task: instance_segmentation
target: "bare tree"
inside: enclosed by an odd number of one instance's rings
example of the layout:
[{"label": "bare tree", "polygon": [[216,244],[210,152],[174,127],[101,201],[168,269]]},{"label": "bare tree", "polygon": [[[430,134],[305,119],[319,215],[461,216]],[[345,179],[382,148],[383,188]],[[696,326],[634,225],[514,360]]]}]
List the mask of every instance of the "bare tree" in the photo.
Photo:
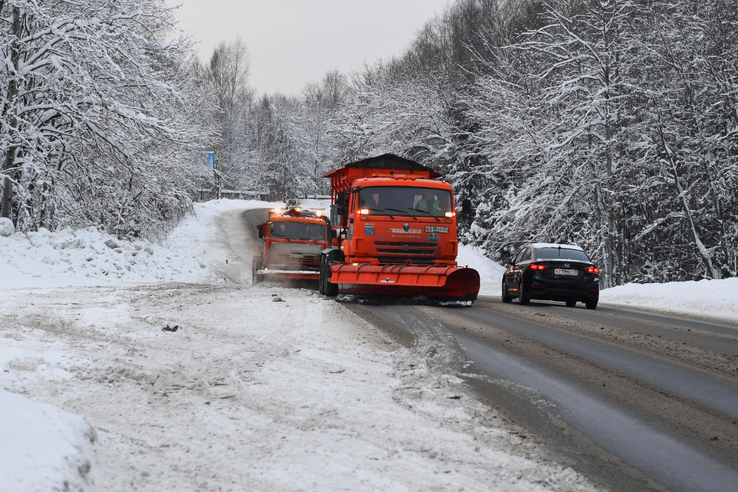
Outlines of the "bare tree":
[{"label": "bare tree", "polygon": [[253,90],[249,87],[248,80],[250,69],[248,52],[242,40],[238,38],[232,43],[221,42],[214,51],[207,69],[207,76],[215,106],[213,117],[217,130],[216,140],[211,146],[216,153],[218,180],[218,188],[223,185],[233,187],[243,186],[245,180],[247,152],[245,148],[246,120],[253,98]]}]

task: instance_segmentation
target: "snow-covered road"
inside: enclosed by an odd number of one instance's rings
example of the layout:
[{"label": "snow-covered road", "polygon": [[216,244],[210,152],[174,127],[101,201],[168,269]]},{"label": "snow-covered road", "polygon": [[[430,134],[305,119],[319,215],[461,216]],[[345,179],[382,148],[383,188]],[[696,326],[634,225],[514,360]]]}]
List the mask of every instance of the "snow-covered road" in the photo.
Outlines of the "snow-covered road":
[{"label": "snow-covered road", "polygon": [[581,482],[573,473],[522,455],[534,451],[519,438],[487,425],[496,418],[480,405],[466,397],[460,380],[428,373],[422,360],[407,361],[407,349],[399,349],[345,312],[341,305],[309,291],[274,287],[248,289],[177,284],[165,284],[127,288],[83,288],[45,291],[29,298],[26,293],[7,299],[16,306],[15,314],[3,316],[3,337],[3,345],[24,355],[10,361],[2,383],[8,390],[23,393],[84,417],[97,433],[91,478],[99,490],[237,490],[241,489],[366,490],[484,489],[497,486],[506,490],[571,489]]},{"label": "snow-covered road", "polygon": [[[127,243],[91,230],[16,234],[1,238],[0,280],[6,288],[0,291],[0,490],[469,490],[592,490],[596,488],[579,474],[552,461],[532,439],[473,398],[462,381],[427,363],[427,346],[401,347],[335,301],[322,298],[316,291],[265,284],[250,288],[250,260],[256,246],[243,211],[267,205],[259,202],[223,201],[197,205],[197,215],[184,220],[161,247],[140,241]],[[686,314],[737,317],[738,279],[664,286],[627,286],[602,292],[601,302],[682,309]],[[464,248],[459,260],[481,271],[483,294],[498,293],[500,268],[470,248]]]},{"label": "snow-covered road", "polygon": [[[0,380],[3,389],[64,410],[56,421],[37,420],[39,430],[69,427],[52,457],[38,456],[39,445],[30,426],[20,430],[6,419],[0,427],[3,436],[15,429],[12,442],[2,438],[3,446],[17,457],[0,465],[0,490],[63,490],[65,480],[72,489],[129,490],[592,490],[591,484],[576,473],[549,460],[541,450],[480,403],[469,397],[461,380],[431,371],[417,349],[397,346],[334,301],[322,298],[316,291],[264,284],[248,287],[249,232],[239,210],[198,214],[207,224],[185,223],[177,232],[178,242],[198,254],[208,275],[206,283],[163,282],[93,286],[11,289],[0,293]],[[204,246],[197,237],[210,237]]]}]

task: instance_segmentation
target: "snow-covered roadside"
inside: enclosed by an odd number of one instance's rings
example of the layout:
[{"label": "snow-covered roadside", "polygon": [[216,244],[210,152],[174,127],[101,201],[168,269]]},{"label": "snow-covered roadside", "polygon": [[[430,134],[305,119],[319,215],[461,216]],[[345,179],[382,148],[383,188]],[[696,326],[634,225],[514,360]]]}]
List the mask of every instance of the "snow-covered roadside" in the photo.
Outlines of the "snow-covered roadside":
[{"label": "snow-covered roadside", "polygon": [[719,280],[706,280],[682,282],[673,282],[665,284],[629,284],[602,290],[600,296],[600,303],[604,305],[611,305],[653,311],[662,311],[694,317],[733,323],[738,323],[738,278],[728,278]]},{"label": "snow-covered roadside", "polygon": [[[463,382],[452,377],[439,378],[408,349],[396,349],[382,335],[357,321],[338,304],[311,291],[263,285],[245,289],[201,285],[161,284],[129,289],[89,288],[70,298],[68,290],[48,290],[31,304],[14,295],[17,340],[2,340],[2,345],[21,351],[0,379],[4,387],[52,403],[84,416],[97,430],[96,461],[89,478],[102,490],[210,490],[229,489],[324,490],[424,490],[428,489],[589,490],[587,482],[572,471],[536,458],[536,450],[522,437],[496,429],[496,417],[478,402],[465,396]],[[33,316],[43,319],[48,326],[32,326]]]},{"label": "snow-covered roadside", "polygon": [[114,285],[125,283],[160,282],[208,282],[214,280],[213,270],[208,268],[208,263],[219,251],[209,247],[209,243],[202,238],[211,237],[216,233],[216,217],[226,211],[269,205],[262,202],[220,200],[196,205],[195,214],[185,218],[162,245],[146,241],[123,241],[92,228],[77,230],[67,229],[53,233],[44,229],[26,234],[16,233],[0,239],[3,254],[0,258],[0,281],[3,288]]},{"label": "snow-covered roadside", "polygon": [[71,414],[51,405],[34,401],[21,395],[0,389],[0,489],[11,491],[82,490],[91,486],[88,476],[95,459],[93,447],[96,437],[95,432],[81,416]]},{"label": "snow-covered roadside", "polygon": [[499,296],[501,285],[502,274],[506,271],[504,267],[486,258],[479,248],[472,246],[461,245],[458,252],[457,259],[458,264],[462,266],[468,266],[477,270],[480,275],[480,295],[495,296]]}]

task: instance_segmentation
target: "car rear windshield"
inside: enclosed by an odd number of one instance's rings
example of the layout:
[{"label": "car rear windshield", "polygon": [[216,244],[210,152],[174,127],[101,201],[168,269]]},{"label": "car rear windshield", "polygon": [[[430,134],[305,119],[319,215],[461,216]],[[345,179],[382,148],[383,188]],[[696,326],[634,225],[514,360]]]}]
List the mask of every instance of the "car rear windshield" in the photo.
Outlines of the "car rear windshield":
[{"label": "car rear windshield", "polygon": [[547,247],[545,248],[537,248],[535,251],[536,260],[555,259],[563,259],[583,261],[591,261],[585,253],[581,250],[565,248]]},{"label": "car rear windshield", "polygon": [[308,223],[304,222],[278,221],[272,223],[270,229],[270,233],[273,238],[281,238],[307,240],[321,241],[325,241],[326,233],[326,228],[318,224]]},{"label": "car rear windshield", "polygon": [[358,209],[367,208],[371,215],[407,216],[426,216],[443,217],[445,213],[453,211],[451,194],[449,190],[430,188],[393,186],[391,187],[368,187],[360,189],[358,197]]}]

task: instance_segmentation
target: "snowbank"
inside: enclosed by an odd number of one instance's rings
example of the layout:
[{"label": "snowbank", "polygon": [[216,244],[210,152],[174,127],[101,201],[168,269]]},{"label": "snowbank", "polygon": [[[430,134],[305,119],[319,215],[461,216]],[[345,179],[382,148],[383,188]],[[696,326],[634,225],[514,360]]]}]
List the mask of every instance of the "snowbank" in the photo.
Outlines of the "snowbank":
[{"label": "snowbank", "polygon": [[8,237],[14,233],[14,227],[12,221],[9,219],[4,217],[0,219],[0,237]]},{"label": "snowbank", "polygon": [[729,321],[738,321],[738,278],[729,278],[718,280],[706,280],[682,282],[675,282],[664,284],[628,284],[603,290],[600,294],[600,302],[620,306],[651,310],[659,310],[705,318]]},{"label": "snowbank", "polygon": [[79,416],[73,415],[51,405],[33,401],[23,396],[0,389],[0,479],[0,490],[19,491],[81,490],[89,489],[91,484],[89,475],[93,461],[93,444],[96,438],[94,430]]},{"label": "snowbank", "polygon": [[500,292],[500,286],[503,272],[506,271],[504,267],[486,257],[480,249],[474,246],[460,245],[457,258],[457,263],[462,266],[468,266],[477,270],[480,275],[480,295],[498,296]]},{"label": "snowbank", "polygon": [[72,285],[102,285],[117,284],[121,282],[196,281],[204,276],[201,263],[196,258],[172,249],[146,241],[121,241],[113,236],[102,233],[93,227],[75,231],[70,229],[54,232],[44,229],[26,234],[15,233],[7,237],[0,237],[0,248],[4,252],[0,262],[0,269],[3,288],[49,287]]}]

